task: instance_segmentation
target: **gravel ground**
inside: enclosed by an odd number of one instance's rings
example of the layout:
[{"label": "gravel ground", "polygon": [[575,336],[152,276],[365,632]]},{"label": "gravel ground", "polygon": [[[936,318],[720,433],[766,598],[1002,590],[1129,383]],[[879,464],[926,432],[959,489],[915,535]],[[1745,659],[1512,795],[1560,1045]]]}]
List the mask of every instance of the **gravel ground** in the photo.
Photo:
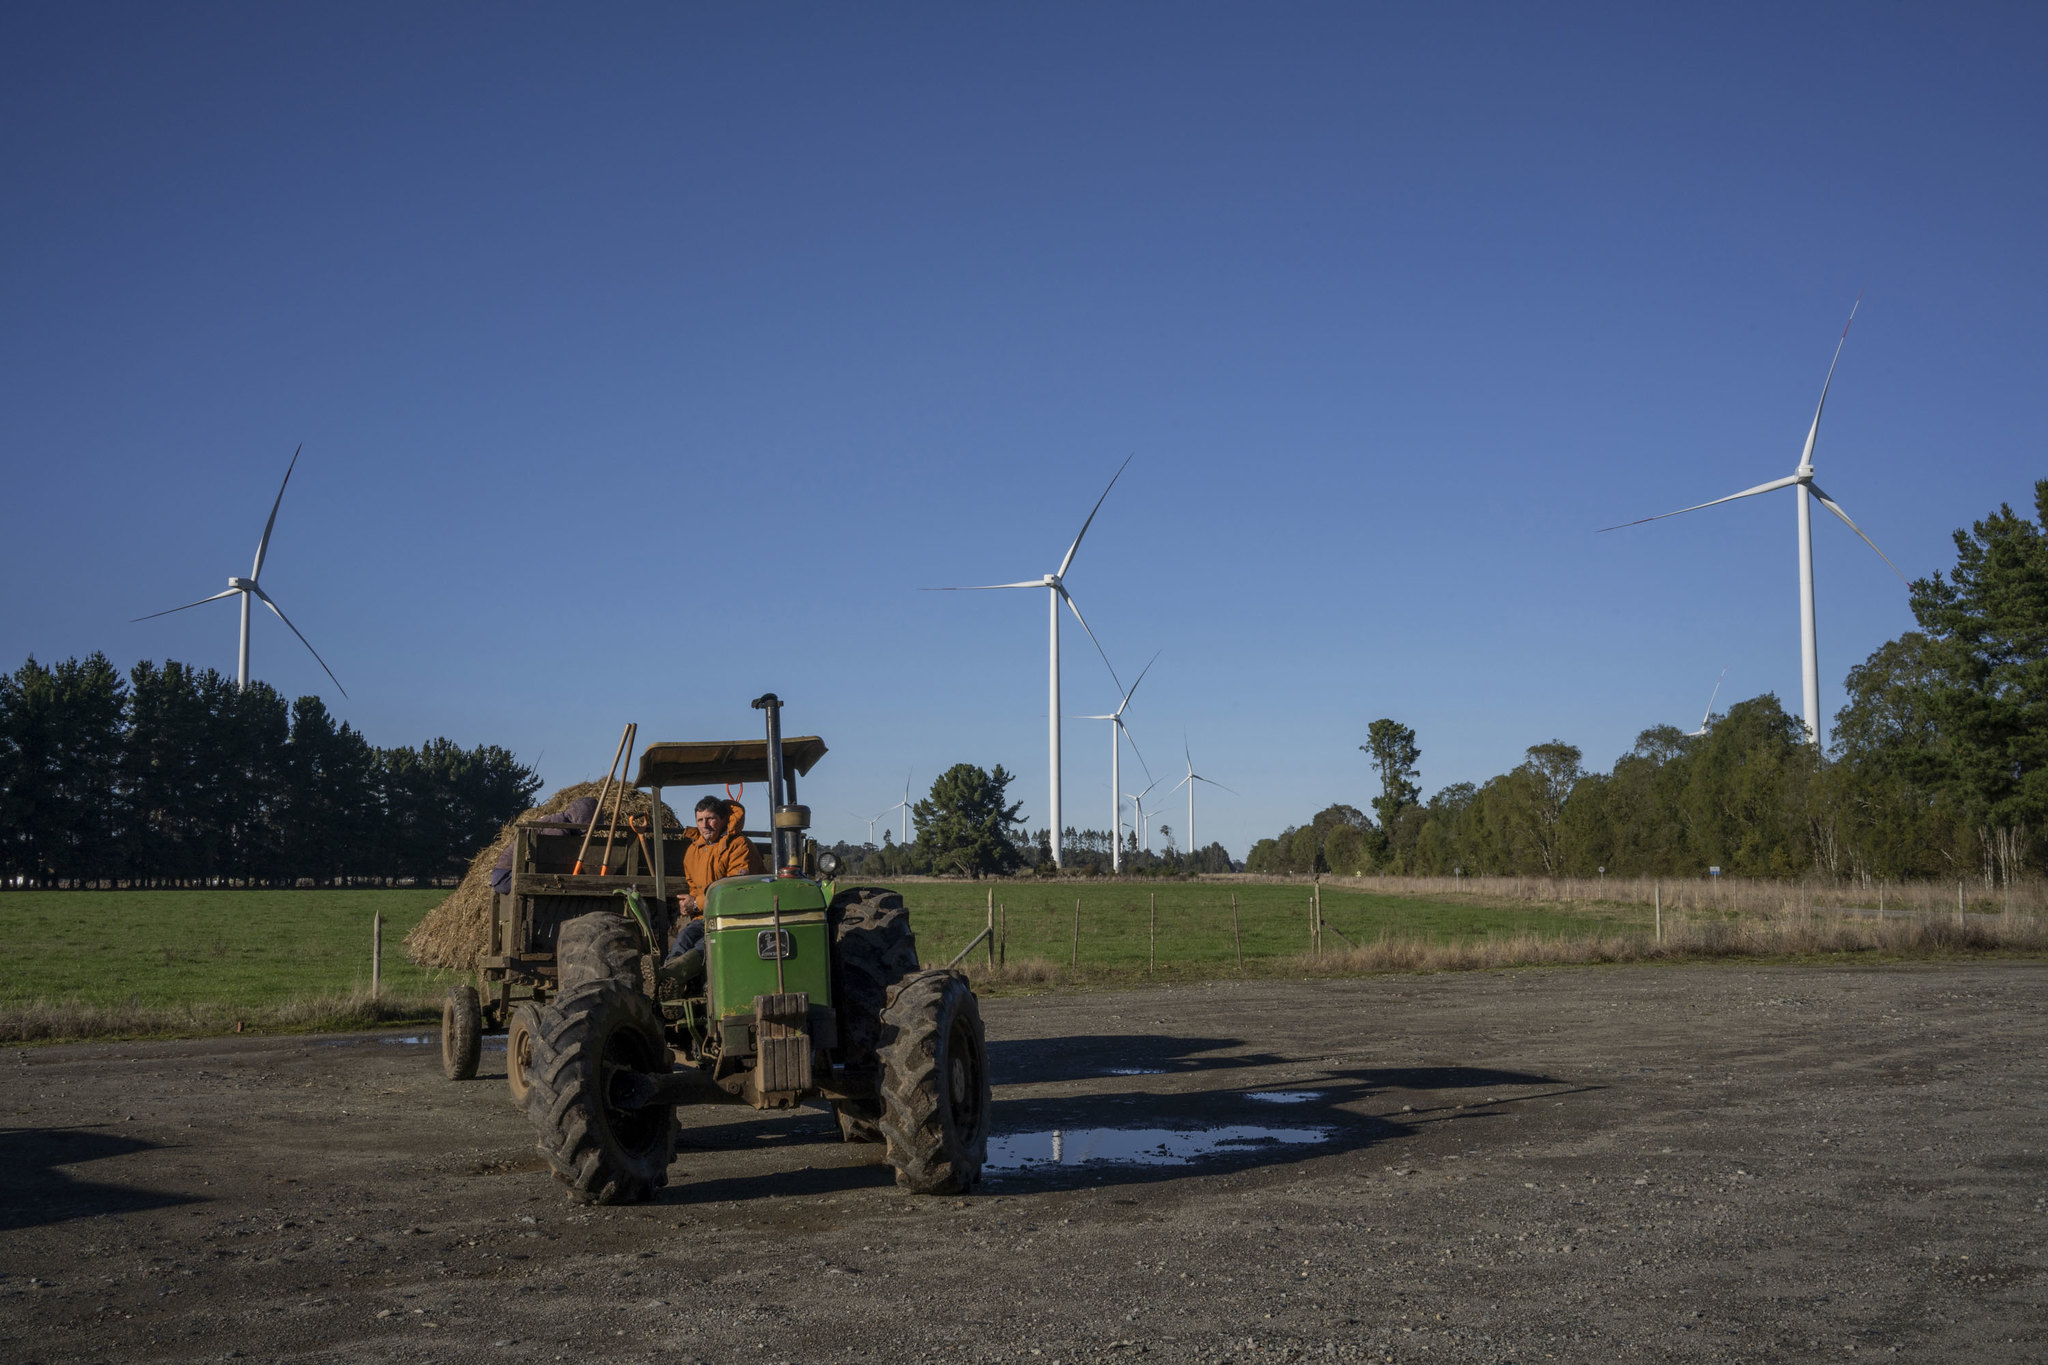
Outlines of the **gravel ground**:
[{"label": "gravel ground", "polygon": [[543,1172],[487,1051],[484,1080],[445,1083],[433,1048],[388,1037],[227,1039],[30,1049],[0,1063],[0,1359],[35,1362],[196,1360],[831,1361],[1363,1360],[1398,1361],[1953,1359],[2036,1362],[2048,1357],[2042,1246],[2048,1239],[2048,973],[2033,963],[1869,970],[1641,967],[1198,986],[989,1001],[1000,1171],[971,1199],[904,1197],[869,1148],[839,1144],[827,1113],[686,1109],[684,1147],[660,1202],[622,1209],[576,1209]]}]

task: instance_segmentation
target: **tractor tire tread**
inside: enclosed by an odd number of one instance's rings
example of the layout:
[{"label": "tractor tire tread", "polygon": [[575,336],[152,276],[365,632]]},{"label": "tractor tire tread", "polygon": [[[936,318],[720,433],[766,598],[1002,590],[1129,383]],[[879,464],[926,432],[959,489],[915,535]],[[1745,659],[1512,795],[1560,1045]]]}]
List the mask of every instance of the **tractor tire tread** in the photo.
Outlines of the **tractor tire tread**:
[{"label": "tractor tire tread", "polygon": [[526,1113],[536,1129],[536,1149],[578,1202],[605,1204],[642,1202],[666,1184],[678,1132],[673,1105],[657,1112],[652,1140],[633,1150],[614,1140],[607,1125],[593,1120],[601,1117],[604,1038],[615,1028],[634,1028],[646,1037],[649,1071],[667,1071],[673,1066],[658,1016],[648,998],[614,979],[589,981],[560,992],[541,1013],[533,1040]]},{"label": "tractor tire tread", "polygon": [[[986,1159],[989,1119],[985,1037],[976,999],[965,976],[955,970],[936,969],[919,972],[903,980],[892,992],[884,1013],[885,1039],[882,1049],[882,1112],[879,1124],[898,1186],[922,1195],[966,1193],[978,1182]],[[948,1092],[952,1063],[946,1048],[956,1020],[964,1016],[974,1050],[970,1071],[979,1089],[971,1131],[960,1131],[953,1120]]]}]

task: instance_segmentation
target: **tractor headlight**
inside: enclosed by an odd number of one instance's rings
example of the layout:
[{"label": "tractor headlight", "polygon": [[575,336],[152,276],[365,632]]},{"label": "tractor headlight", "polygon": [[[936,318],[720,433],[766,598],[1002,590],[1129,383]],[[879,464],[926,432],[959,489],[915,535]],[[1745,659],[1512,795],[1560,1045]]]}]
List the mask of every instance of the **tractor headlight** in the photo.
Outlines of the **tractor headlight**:
[{"label": "tractor headlight", "polygon": [[823,851],[818,854],[817,861],[817,868],[822,879],[834,879],[841,870],[841,861],[835,853],[828,851]]}]

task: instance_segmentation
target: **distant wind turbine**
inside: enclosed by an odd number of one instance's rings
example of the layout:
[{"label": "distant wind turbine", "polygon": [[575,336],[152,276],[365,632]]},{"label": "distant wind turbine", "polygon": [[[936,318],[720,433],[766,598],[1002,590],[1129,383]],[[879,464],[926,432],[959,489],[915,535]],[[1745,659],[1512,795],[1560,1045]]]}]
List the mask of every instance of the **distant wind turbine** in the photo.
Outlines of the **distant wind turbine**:
[{"label": "distant wind turbine", "polygon": [[910,797],[911,776],[907,772],[904,797],[902,801],[886,809],[880,814],[884,815],[900,810],[902,813],[899,843],[908,844],[907,829],[907,822],[911,807]]},{"label": "distant wind turbine", "polygon": [[1718,689],[1725,677],[1726,671],[1724,667],[1710,696],[1710,701],[1702,720],[1701,728],[1693,732],[1688,732],[1687,737],[1700,737],[1706,734],[1710,724],[1713,711],[1713,704],[1718,695]]},{"label": "distant wind turbine", "polygon": [[1049,645],[1049,809],[1051,851],[1055,866],[1062,866],[1061,773],[1060,646],[1060,605],[1064,602],[1101,654],[1120,692],[1123,687],[1105,653],[1063,582],[1091,522],[1133,456],[1127,458],[1096,503],[1055,572],[1030,580],[1002,584],[930,589],[937,591],[975,591],[1046,587],[1049,591],[1050,624]]},{"label": "distant wind turbine", "polygon": [[852,817],[858,821],[865,821],[868,826],[867,846],[874,846],[874,826],[895,808],[893,807],[871,816],[862,816],[857,813],[849,812]]},{"label": "distant wind turbine", "polygon": [[1081,719],[1098,719],[1111,721],[1112,755],[1112,872],[1120,872],[1121,847],[1120,748],[1122,742],[1129,742],[1149,778],[1149,768],[1145,763],[1123,720],[1123,713],[1146,673],[1159,656],[1156,652],[1131,687],[1124,694],[1121,702],[1113,713],[1073,717]]},{"label": "distant wind turbine", "polygon": [[1817,747],[1821,744],[1819,689],[1811,519],[1809,493],[1860,537],[1905,582],[1903,574],[1834,500],[1814,482],[1813,458],[1819,425],[1834,371],[1860,301],[1859,293],[1832,359],[1799,463],[1792,474],[1719,499],[1601,530],[1611,531],[1789,487],[1796,488],[1801,620],[1803,713],[1809,742]]},{"label": "distant wind turbine", "polygon": [[1143,811],[1143,800],[1158,784],[1160,778],[1152,782],[1142,791],[1128,797],[1135,809],[1136,827],[1145,852],[1151,853],[1149,830]]},{"label": "distant wind turbine", "polygon": [[239,594],[241,598],[237,681],[239,690],[246,690],[250,679],[250,643],[252,598],[261,601],[298,637],[346,698],[347,692],[311,644],[261,587],[259,581],[281,501],[303,444],[295,451],[256,550],[251,572],[247,578],[230,576],[226,590],[195,602],[133,620],[140,621],[170,614]]},{"label": "distant wind turbine", "polygon": [[1169,793],[1183,786],[1187,787],[1189,813],[1187,831],[1187,852],[1192,854],[1198,846],[1195,841],[1195,783],[1206,783],[1236,795],[1232,789],[1197,773],[1193,769],[1191,756],[1184,737],[1184,755],[1186,759],[1186,776]]}]

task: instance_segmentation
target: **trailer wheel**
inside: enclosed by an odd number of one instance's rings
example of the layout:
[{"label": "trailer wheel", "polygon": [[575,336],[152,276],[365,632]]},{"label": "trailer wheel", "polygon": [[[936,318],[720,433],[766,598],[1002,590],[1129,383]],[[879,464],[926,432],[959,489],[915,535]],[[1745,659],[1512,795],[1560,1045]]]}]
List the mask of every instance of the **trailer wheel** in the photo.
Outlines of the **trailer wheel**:
[{"label": "trailer wheel", "polygon": [[641,943],[635,925],[622,913],[609,910],[581,915],[562,924],[557,937],[556,962],[559,982],[564,991],[595,980],[615,980],[634,987],[640,984]]},{"label": "trailer wheel", "polygon": [[534,1036],[539,1027],[540,1009],[529,1000],[514,1007],[507,1029],[506,1047],[508,1087],[514,1106],[524,1110],[531,1090],[530,1076]]},{"label": "trailer wheel", "polygon": [[614,980],[598,980],[565,990],[541,1013],[533,1039],[526,1111],[537,1132],[537,1149],[577,1201],[603,1204],[645,1201],[665,1184],[678,1133],[673,1104],[621,1109],[614,1102],[623,1072],[667,1073],[673,1060],[652,1002],[637,991]]},{"label": "trailer wheel", "polygon": [[908,978],[894,992],[884,1015],[882,1130],[899,1187],[923,1194],[965,1193],[978,1182],[985,1158],[990,1125],[990,1090],[985,1035],[975,996],[963,974],[949,970],[929,970]]},{"label": "trailer wheel", "polygon": [[443,1070],[448,1079],[454,1081],[471,1079],[475,1076],[480,1058],[482,1031],[481,1008],[477,991],[473,985],[450,986],[444,1001],[440,1039]]}]

